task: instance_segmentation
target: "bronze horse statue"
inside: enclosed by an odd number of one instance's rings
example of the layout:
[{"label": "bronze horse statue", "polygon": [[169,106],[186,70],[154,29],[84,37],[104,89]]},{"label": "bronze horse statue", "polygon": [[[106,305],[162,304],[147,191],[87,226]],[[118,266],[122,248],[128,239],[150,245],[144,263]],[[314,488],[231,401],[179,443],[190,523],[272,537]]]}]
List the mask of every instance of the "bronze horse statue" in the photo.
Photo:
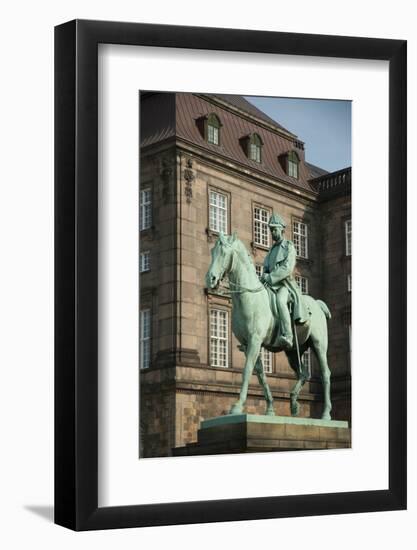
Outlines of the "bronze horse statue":
[{"label": "bronze horse statue", "polygon": [[230,414],[242,413],[247,397],[249,381],[254,370],[263,389],[267,405],[266,414],[274,416],[273,398],[264,371],[260,355],[261,347],[273,352],[285,351],[291,367],[297,375],[297,381],[291,392],[291,415],[296,416],[299,412],[298,396],[303,385],[309,377],[307,370],[299,361],[299,357],[310,347],[315,354],[320,367],[324,397],[324,406],[321,419],[331,419],[330,372],[327,361],[328,338],[327,321],[332,316],[326,304],[307,295],[301,297],[310,314],[306,324],[295,326],[299,348],[299,354],[295,345],[290,351],[274,346],[274,336],[277,322],[270,307],[270,301],[267,289],[261,283],[256,273],[253,261],[246,248],[236,235],[228,236],[221,233],[211,251],[212,258],[206,277],[207,289],[216,289],[225,276],[229,278],[232,300],[232,330],[240,344],[240,348],[245,354],[245,363],[239,399],[232,406]]}]

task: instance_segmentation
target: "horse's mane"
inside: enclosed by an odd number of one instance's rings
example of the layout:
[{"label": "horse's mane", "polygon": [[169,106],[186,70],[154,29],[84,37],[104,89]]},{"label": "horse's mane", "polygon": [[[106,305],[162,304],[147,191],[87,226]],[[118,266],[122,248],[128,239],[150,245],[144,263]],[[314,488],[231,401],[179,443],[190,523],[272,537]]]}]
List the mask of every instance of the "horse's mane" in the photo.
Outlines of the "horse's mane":
[{"label": "horse's mane", "polygon": [[246,269],[251,270],[255,273],[257,273],[256,272],[253,260],[246,247],[243,243],[243,242],[238,238],[237,237],[234,243],[234,247]]}]

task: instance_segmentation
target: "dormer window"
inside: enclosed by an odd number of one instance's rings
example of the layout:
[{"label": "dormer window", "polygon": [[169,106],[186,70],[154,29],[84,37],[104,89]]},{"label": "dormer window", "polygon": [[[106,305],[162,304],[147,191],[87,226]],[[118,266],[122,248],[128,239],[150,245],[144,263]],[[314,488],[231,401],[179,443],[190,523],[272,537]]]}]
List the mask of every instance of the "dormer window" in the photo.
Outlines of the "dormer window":
[{"label": "dormer window", "polygon": [[298,179],[299,177],[299,166],[300,160],[298,155],[294,150],[279,156],[279,161],[283,169],[288,176]]},{"label": "dormer window", "polygon": [[213,113],[208,116],[207,121],[206,128],[206,139],[209,144],[219,145],[220,141],[220,130],[221,124],[219,118]]},{"label": "dormer window", "polygon": [[220,130],[222,126],[221,122],[218,116],[214,113],[210,113],[210,114],[202,116],[196,119],[196,124],[200,133],[202,137],[207,143],[215,145],[220,145]]},{"label": "dormer window", "polygon": [[249,145],[249,159],[259,163],[261,163],[261,155],[262,141],[259,135],[257,134],[253,134],[250,138]]},{"label": "dormer window", "polygon": [[244,137],[240,139],[241,146],[243,149],[248,159],[252,160],[258,163],[262,163],[262,149],[263,143],[261,138],[258,134],[254,133]]}]

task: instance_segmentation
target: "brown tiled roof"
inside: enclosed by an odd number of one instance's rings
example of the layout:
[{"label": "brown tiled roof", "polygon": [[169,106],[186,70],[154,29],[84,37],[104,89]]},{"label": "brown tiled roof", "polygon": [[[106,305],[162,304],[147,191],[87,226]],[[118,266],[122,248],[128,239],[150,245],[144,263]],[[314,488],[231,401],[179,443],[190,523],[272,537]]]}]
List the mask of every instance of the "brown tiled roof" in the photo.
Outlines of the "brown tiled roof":
[{"label": "brown tiled roof", "polygon": [[175,126],[175,94],[171,93],[149,92],[145,92],[140,94],[140,139],[142,147],[165,140],[170,137],[174,137],[176,133]]},{"label": "brown tiled roof", "polygon": [[248,101],[242,96],[238,95],[224,94],[215,94],[215,96],[248,113],[278,128],[295,137],[297,136],[285,128],[254,105]]},{"label": "brown tiled roof", "polygon": [[[210,102],[209,98],[187,93],[176,93],[176,135],[192,144],[247,167],[253,171],[262,173],[284,181],[295,187],[312,190],[308,181],[311,177],[310,172],[304,161],[304,151],[295,147],[293,140],[257,124],[249,118],[245,118],[234,112],[223,108],[214,102]],[[221,121],[221,137],[219,146],[207,143],[198,129],[197,120],[211,113],[215,113]],[[253,133],[258,133],[263,142],[262,155],[262,162],[258,163],[248,158],[241,144],[241,139]],[[278,160],[278,156],[296,149],[301,161],[299,167],[299,178],[295,179],[286,174]]]},{"label": "brown tiled roof", "polygon": [[313,179],[328,174],[328,171],[310,163],[307,162],[305,163],[310,172],[310,178]]}]

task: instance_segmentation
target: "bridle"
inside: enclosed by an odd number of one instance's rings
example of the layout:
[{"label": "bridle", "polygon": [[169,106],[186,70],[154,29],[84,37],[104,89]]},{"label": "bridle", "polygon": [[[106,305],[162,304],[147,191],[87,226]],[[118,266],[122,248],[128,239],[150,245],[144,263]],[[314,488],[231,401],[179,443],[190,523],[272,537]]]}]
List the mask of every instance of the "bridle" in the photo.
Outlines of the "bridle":
[{"label": "bridle", "polygon": [[[237,289],[232,290],[228,287],[224,287],[227,292],[231,294],[242,294],[248,292],[252,293],[256,293],[261,291],[265,288],[262,284],[258,287],[254,289],[248,288],[233,282],[229,280],[229,284],[234,286]],[[231,272],[234,266],[235,255],[235,251],[232,246],[228,245],[231,247],[231,259],[230,264],[227,269],[226,266],[222,266],[221,277],[219,277],[220,282],[221,282],[226,272],[229,273]],[[220,243],[224,246],[224,243]]]}]

